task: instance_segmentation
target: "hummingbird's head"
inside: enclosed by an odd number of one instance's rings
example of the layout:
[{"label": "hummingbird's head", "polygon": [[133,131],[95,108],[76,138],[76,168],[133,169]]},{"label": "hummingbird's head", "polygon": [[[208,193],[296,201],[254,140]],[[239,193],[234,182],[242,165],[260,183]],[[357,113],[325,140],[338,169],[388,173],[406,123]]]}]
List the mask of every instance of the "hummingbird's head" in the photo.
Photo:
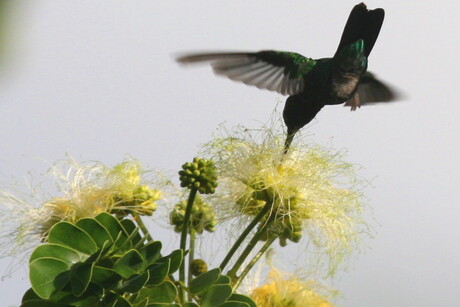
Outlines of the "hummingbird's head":
[{"label": "hummingbird's head", "polygon": [[364,39],[359,39],[354,43],[342,49],[339,54],[337,58],[337,62],[340,73],[361,73],[365,71],[367,67],[367,57],[365,56]]}]

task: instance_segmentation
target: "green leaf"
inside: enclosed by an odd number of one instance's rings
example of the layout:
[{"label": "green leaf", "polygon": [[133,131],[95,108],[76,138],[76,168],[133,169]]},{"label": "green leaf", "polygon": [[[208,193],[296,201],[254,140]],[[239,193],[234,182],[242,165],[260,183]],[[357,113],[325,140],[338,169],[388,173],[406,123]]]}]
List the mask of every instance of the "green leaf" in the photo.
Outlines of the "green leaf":
[{"label": "green leaf", "polygon": [[99,214],[94,218],[107,230],[113,240],[115,240],[118,235],[119,232],[123,229],[117,218],[106,212],[103,212]]},{"label": "green leaf", "polygon": [[36,300],[41,298],[34,292],[32,288],[29,288],[24,294],[21,301],[22,303],[29,300]]},{"label": "green leaf", "polygon": [[200,307],[198,305],[192,302],[187,302],[189,303],[186,303],[182,306],[185,307]]},{"label": "green leaf", "polygon": [[118,249],[122,251],[126,251],[132,248],[132,244],[131,243],[128,239],[128,235],[126,234],[124,230],[123,230],[119,232],[114,244],[115,244]]},{"label": "green leaf", "polygon": [[120,296],[119,296],[116,301],[111,307],[132,307],[132,306],[129,302],[129,301],[124,298]]},{"label": "green leaf", "polygon": [[93,270],[93,273],[91,281],[98,284],[107,289],[110,289],[114,287],[122,278],[121,276],[116,273],[113,269],[105,268],[106,267],[95,266]]},{"label": "green leaf", "polygon": [[180,305],[172,303],[173,304],[163,303],[151,303],[153,304],[148,304],[147,307],[180,307]]},{"label": "green leaf", "polygon": [[183,251],[179,249],[174,251],[169,255],[161,258],[157,261],[159,262],[163,262],[167,260],[165,259],[171,259],[169,274],[172,274],[178,270],[183,260]]},{"label": "green leaf", "polygon": [[21,301],[21,306],[32,307],[69,307],[69,305],[61,304],[52,302],[48,300],[44,300],[39,297],[33,290],[34,289],[30,288],[25,293]]},{"label": "green leaf", "polygon": [[100,249],[103,247],[106,241],[113,243],[115,238],[112,238],[107,229],[99,222],[93,218],[83,218],[77,221],[76,226],[82,229],[88,233],[92,238]]},{"label": "green leaf", "polygon": [[177,290],[174,284],[170,281],[166,281],[160,285],[156,286],[149,286],[145,287],[140,291],[138,296],[135,301],[136,303],[142,301],[146,298],[150,299],[149,300],[150,304],[155,303],[173,303],[177,296]]},{"label": "green leaf", "polygon": [[197,294],[202,292],[206,290],[214,284],[218,279],[220,275],[221,270],[218,268],[216,268],[201,274],[190,282],[189,289],[192,294]]},{"label": "green leaf", "polygon": [[147,306],[149,301],[148,298],[143,298],[145,299],[141,301],[134,305],[136,307],[145,307]]},{"label": "green leaf", "polygon": [[123,249],[123,250],[127,250],[131,248],[130,244],[125,244],[127,240],[128,236],[118,219],[117,219],[108,213],[104,212],[96,216],[95,219],[103,225],[107,230],[115,242],[116,246]]},{"label": "green leaf", "polygon": [[77,263],[72,266],[70,272],[70,283],[73,296],[79,297],[85,292],[88,286],[91,279],[94,263]]},{"label": "green leaf", "polygon": [[29,276],[33,290],[40,297],[44,299],[50,298],[53,293],[62,289],[67,284],[69,277],[68,271],[70,267],[68,264],[61,260],[54,258],[38,258],[29,263],[29,267],[30,271]]},{"label": "green leaf", "polygon": [[162,283],[166,278],[168,274],[169,273],[171,260],[167,259],[165,262],[154,265],[149,268],[150,274],[150,279],[148,280],[148,284],[154,285],[158,285]]},{"label": "green leaf", "polygon": [[55,224],[51,229],[48,238],[48,242],[66,246],[84,254],[91,255],[97,251],[97,246],[93,239],[83,230],[71,223],[63,221]]},{"label": "green leaf", "polygon": [[233,293],[228,300],[228,301],[232,301],[245,303],[249,305],[249,307],[257,307],[256,303],[249,297],[245,295],[234,293]]},{"label": "green leaf", "polygon": [[122,225],[129,237],[129,239],[132,243],[133,246],[137,246],[135,245],[142,241],[142,238],[139,233],[139,228],[137,227],[136,226],[132,220],[128,219],[125,219],[121,221],[121,223]]},{"label": "green leaf", "polygon": [[155,241],[147,244],[141,248],[139,252],[146,262],[147,266],[151,266],[150,265],[155,263],[160,257],[161,256],[160,251],[161,253],[162,243],[159,241]]},{"label": "green leaf", "polygon": [[246,303],[242,302],[232,301],[228,301],[218,307],[250,307],[250,305]]},{"label": "green leaf", "polygon": [[117,261],[114,265],[114,270],[120,275],[125,278],[128,278],[133,275],[141,273],[145,268],[145,262],[139,252],[135,250],[129,250],[119,259]]},{"label": "green leaf", "polygon": [[230,284],[230,278],[228,276],[224,275],[220,275],[218,279],[214,284]]},{"label": "green leaf", "polygon": [[120,286],[119,290],[122,292],[136,293],[142,289],[149,279],[150,275],[149,270],[144,273],[139,275],[134,275],[127,280]]},{"label": "green leaf", "polygon": [[102,305],[98,305],[96,306],[119,307],[132,307],[131,303],[124,298],[118,294],[113,292],[111,292],[107,294],[102,302]]},{"label": "green leaf", "polygon": [[201,307],[215,307],[220,305],[224,303],[231,296],[232,292],[232,287],[229,285],[213,285],[204,293],[203,298],[201,303]]},{"label": "green leaf", "polygon": [[95,283],[90,283],[87,288],[84,294],[79,297],[73,295],[69,287],[66,286],[65,288],[53,294],[50,298],[51,301],[74,306],[80,306],[84,307],[89,306],[94,306],[96,302],[99,302],[102,297],[104,293],[104,289],[98,285],[94,284]]},{"label": "green leaf", "polygon": [[21,306],[22,307],[72,307],[71,305],[56,303],[50,301],[48,300],[37,299],[33,300],[30,300],[22,303]]},{"label": "green leaf", "polygon": [[[85,262],[99,262],[105,260],[106,260],[110,257],[109,253],[114,252],[116,252],[117,249],[114,243],[110,243],[109,241],[105,241],[101,249],[91,255],[86,259],[85,258]],[[106,259],[103,258],[106,257]]]},{"label": "green leaf", "polygon": [[82,255],[75,250],[65,246],[56,244],[44,244],[37,246],[30,256],[29,262],[39,258],[55,258],[64,261],[65,263],[72,264],[78,262],[82,260],[81,256]]}]

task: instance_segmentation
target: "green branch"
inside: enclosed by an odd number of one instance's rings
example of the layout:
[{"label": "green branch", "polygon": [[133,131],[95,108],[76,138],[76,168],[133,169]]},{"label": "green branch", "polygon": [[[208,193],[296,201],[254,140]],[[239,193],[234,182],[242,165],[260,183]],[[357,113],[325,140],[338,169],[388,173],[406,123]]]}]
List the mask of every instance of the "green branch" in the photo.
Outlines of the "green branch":
[{"label": "green branch", "polygon": [[236,290],[242,281],[257,262],[261,257],[268,249],[271,245],[277,238],[276,236],[273,236],[273,238],[268,239],[259,251],[248,264],[244,269],[240,275],[236,280],[233,286],[233,289]]},{"label": "green branch", "polygon": [[[190,191],[189,197],[188,199],[184,217],[182,232],[181,233],[180,247],[185,253],[186,245],[187,235],[189,227],[192,208],[198,189],[193,186]],[[179,281],[183,284],[185,284],[185,258],[181,264],[179,271]],[[181,301],[184,302],[185,296],[185,289],[180,290]]]},{"label": "green branch", "polygon": [[[188,282],[189,286],[192,279],[193,278],[192,273],[190,270],[190,266],[194,259],[195,244],[196,234],[193,228],[191,228],[190,231],[189,253],[188,262],[189,269],[188,270]],[[189,301],[191,301],[191,295],[189,292]]]},{"label": "green branch", "polygon": [[153,240],[153,239],[150,234],[138,213],[131,212],[131,214],[133,217],[133,219],[141,230],[144,235],[145,239],[149,242],[152,242]]},{"label": "green branch", "polygon": [[226,266],[240,246],[247,236],[267,213],[272,207],[272,204],[267,202],[266,204],[257,215],[246,228],[243,232],[239,237],[227,254],[226,256],[220,265],[219,268],[223,271]]},{"label": "green branch", "polygon": [[272,213],[266,223],[262,226],[260,228],[254,235],[240,256],[237,260],[234,265],[229,271],[227,275],[231,278],[232,282],[236,281],[236,275],[239,268],[241,267],[248,256],[255,247],[259,241],[266,231],[268,226],[274,221],[276,214]]}]

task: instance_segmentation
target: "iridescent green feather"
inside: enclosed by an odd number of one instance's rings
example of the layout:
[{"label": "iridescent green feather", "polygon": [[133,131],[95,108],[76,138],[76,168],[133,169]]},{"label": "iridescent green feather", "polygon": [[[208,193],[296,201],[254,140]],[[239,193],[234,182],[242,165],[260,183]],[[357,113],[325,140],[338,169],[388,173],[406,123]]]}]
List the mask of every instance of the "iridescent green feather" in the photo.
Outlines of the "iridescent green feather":
[{"label": "iridescent green feather", "polygon": [[284,72],[290,79],[300,78],[304,76],[312,70],[316,63],[316,61],[311,58],[305,57],[297,53],[292,52],[272,51],[263,51],[256,54],[259,59],[275,66],[280,66],[285,67]]},{"label": "iridescent green feather", "polygon": [[338,55],[337,58],[338,65],[342,67],[344,71],[357,71],[361,70],[367,66],[367,58],[365,55],[365,43],[363,39],[359,39],[354,43],[348,46],[343,48]]}]

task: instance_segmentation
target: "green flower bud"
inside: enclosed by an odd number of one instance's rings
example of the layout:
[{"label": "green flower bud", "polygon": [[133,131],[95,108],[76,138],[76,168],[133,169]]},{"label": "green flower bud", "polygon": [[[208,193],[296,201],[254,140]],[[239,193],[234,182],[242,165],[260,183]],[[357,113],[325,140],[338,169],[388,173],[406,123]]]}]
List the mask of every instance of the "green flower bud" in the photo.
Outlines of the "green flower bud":
[{"label": "green flower bud", "polygon": [[206,262],[201,259],[194,259],[190,264],[190,272],[191,272],[193,276],[197,276],[208,271],[207,265]]},{"label": "green flower bud", "polygon": [[286,238],[284,237],[280,237],[279,239],[279,243],[281,247],[285,247],[287,244]]},{"label": "green flower bud", "polygon": [[[215,213],[211,207],[203,201],[198,194],[192,207],[190,221],[191,228],[196,233],[201,234],[205,230],[209,232],[213,232],[217,223]],[[176,204],[170,214],[170,224],[174,226],[174,230],[177,232],[182,232],[185,214],[186,203],[187,202],[183,201],[177,204]]]},{"label": "green flower bud", "polygon": [[200,194],[210,194],[214,193],[217,186],[217,181],[216,170],[214,164],[211,160],[207,160],[198,158],[194,158],[192,163],[188,162],[182,165],[182,170],[179,171],[180,186],[183,187],[193,188],[197,189]]},{"label": "green flower bud", "polygon": [[294,232],[296,233],[292,233],[292,234],[289,238],[289,240],[295,243],[298,243],[300,240],[302,236],[302,233],[300,232]]},{"label": "green flower bud", "polygon": [[283,230],[281,234],[279,235],[280,237],[280,244],[281,246],[285,246],[287,244],[286,240],[289,240],[295,243],[299,242],[302,236],[302,231],[303,229],[301,221],[297,218],[291,217],[293,218],[282,220],[284,221],[279,221]]}]

